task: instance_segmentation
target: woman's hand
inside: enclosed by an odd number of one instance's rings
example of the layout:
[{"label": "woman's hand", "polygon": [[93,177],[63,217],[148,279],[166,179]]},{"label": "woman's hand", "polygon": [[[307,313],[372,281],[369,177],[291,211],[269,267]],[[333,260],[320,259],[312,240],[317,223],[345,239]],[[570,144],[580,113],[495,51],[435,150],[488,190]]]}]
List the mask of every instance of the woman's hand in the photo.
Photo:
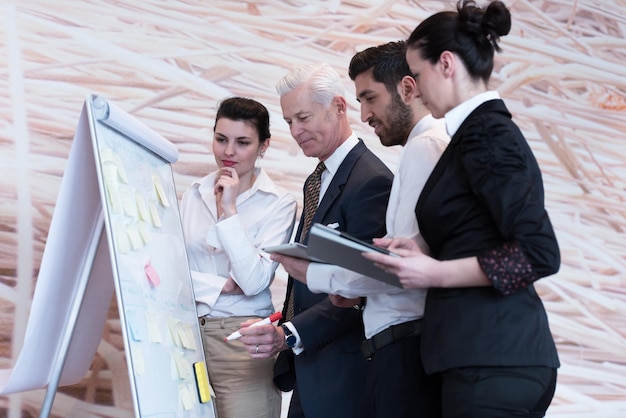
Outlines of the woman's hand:
[{"label": "woman's hand", "polygon": [[214,192],[216,196],[218,216],[224,215],[225,217],[229,217],[237,213],[236,206],[236,199],[239,192],[239,178],[236,170],[230,167],[222,167],[219,172],[214,188]]},{"label": "woman's hand", "polygon": [[429,248],[422,238],[418,235],[415,240],[404,238],[396,238],[374,239],[374,244],[380,247],[388,249],[394,255],[388,255],[380,253],[363,253],[364,257],[375,262],[375,265],[387,272],[397,276],[403,288],[412,289],[436,287],[466,287],[489,286],[493,285],[481,269],[475,256],[451,260],[440,261],[428,255]]},{"label": "woman's hand", "polygon": [[395,274],[404,288],[411,289],[435,287],[439,286],[438,273],[440,265],[439,261],[432,258],[425,254],[422,249],[414,240],[407,238],[379,238],[373,240],[374,245],[387,249],[395,255],[387,255],[379,253],[363,253],[364,257],[375,262],[376,266],[391,274]]},{"label": "woman's hand", "polygon": [[239,295],[244,294],[242,290],[236,282],[230,276],[222,288],[221,294],[235,295]]}]

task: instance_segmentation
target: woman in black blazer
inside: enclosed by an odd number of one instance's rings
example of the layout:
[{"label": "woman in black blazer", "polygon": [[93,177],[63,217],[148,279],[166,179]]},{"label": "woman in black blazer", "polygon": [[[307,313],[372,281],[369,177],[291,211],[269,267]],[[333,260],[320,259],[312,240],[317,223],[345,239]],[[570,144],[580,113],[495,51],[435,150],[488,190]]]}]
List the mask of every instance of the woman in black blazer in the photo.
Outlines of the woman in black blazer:
[{"label": "woman in black blazer", "polygon": [[457,6],[457,11],[437,13],[421,23],[408,38],[407,60],[417,82],[421,100],[436,118],[445,117],[447,129],[452,139],[423,189],[416,208],[421,235],[418,243],[403,238],[375,240],[376,244],[386,247],[402,256],[365,255],[387,271],[397,274],[405,288],[429,288],[422,330],[422,358],[427,372],[441,376],[443,417],[543,417],[553,397],[559,360],[543,305],[532,284],[537,280],[557,272],[560,264],[558,244],[545,207],[541,172],[531,150],[497,92],[488,90],[487,84],[493,68],[494,51],[499,51],[498,38],[509,33],[511,22],[510,12],[501,1],[491,2],[484,10],[471,1],[463,0]]}]

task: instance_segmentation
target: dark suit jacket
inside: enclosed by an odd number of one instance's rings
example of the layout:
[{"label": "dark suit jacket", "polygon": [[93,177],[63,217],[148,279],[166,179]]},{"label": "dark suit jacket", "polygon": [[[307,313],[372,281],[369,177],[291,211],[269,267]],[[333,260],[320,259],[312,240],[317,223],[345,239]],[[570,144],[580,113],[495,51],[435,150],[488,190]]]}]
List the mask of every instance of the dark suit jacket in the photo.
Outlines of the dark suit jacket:
[{"label": "dark suit jacket", "polygon": [[[305,348],[304,352],[295,357],[291,350],[282,351],[276,361],[274,382],[283,390],[293,389],[294,363],[301,403],[307,418],[346,418],[367,416],[364,399],[365,389],[366,362],[359,349],[364,337],[361,311],[351,308],[337,308],[331,304],[326,294],[314,294],[304,285],[290,277],[288,281],[286,302],[289,298],[289,292],[294,292],[295,316],[291,321],[297,329]],[[324,195],[312,221],[326,225],[332,223],[339,224],[338,230],[345,231],[361,239],[368,240],[385,235],[385,214],[393,176],[389,170],[360,140],[343,161]],[[299,241],[302,224],[296,233]]]},{"label": "dark suit jacket", "polygon": [[[507,243],[517,244],[535,273],[534,280],[558,271],[560,260],[558,245],[549,219],[544,207],[544,193],[540,169],[527,143],[501,100],[492,100],[484,103],[472,112],[454,135],[423,189],[416,208],[421,234],[429,245],[433,257],[442,260],[456,259],[484,254]],[[433,288],[428,291],[422,330],[422,355],[426,371],[431,373],[464,366],[540,366],[559,367],[559,362],[544,307],[532,283],[509,295],[505,295],[493,287],[455,288]]]}]

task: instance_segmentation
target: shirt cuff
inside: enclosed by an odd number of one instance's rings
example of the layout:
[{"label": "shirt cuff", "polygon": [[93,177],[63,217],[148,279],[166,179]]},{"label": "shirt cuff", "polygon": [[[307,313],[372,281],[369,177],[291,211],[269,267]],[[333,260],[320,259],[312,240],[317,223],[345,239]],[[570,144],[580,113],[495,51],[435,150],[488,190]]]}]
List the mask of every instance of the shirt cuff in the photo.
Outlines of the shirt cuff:
[{"label": "shirt cuff", "polygon": [[509,295],[527,287],[538,278],[530,263],[517,242],[509,242],[501,245],[478,256],[477,259],[480,267],[492,283],[494,287],[504,295]]},{"label": "shirt cuff", "polygon": [[297,355],[301,354],[304,350],[303,344],[298,332],[294,325],[290,322],[286,322],[282,324],[284,325],[290,329],[295,337],[296,337],[296,341],[295,346],[291,348],[295,355]]},{"label": "shirt cuff", "polygon": [[331,278],[337,267],[333,265],[311,262],[307,268],[306,274],[307,286],[312,293],[332,293],[331,284]]}]

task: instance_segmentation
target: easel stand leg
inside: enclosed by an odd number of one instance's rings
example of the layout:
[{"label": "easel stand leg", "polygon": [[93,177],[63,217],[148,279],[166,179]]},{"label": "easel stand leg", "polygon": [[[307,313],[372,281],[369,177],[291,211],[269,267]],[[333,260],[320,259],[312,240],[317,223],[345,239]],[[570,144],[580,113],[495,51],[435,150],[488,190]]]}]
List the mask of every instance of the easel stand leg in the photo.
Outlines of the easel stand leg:
[{"label": "easel stand leg", "polygon": [[60,344],[58,348],[46,394],[40,413],[39,418],[45,418],[49,417],[60,381],[69,350],[80,311],[88,285],[92,268],[101,237],[104,232],[104,220],[102,210],[98,216],[99,221],[95,223],[95,228],[92,232],[92,238],[87,249],[85,261],[83,265],[75,295],[73,301],[66,327]]}]

